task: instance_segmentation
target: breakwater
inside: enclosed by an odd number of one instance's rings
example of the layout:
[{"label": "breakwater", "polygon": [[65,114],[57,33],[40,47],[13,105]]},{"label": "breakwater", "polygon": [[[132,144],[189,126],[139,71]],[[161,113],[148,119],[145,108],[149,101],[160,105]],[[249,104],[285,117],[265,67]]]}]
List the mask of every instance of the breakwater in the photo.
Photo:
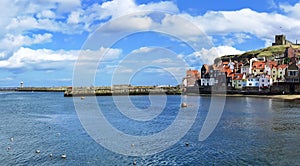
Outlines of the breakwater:
[{"label": "breakwater", "polygon": [[182,94],[182,90],[180,87],[176,86],[177,87],[170,86],[166,87],[152,86],[111,86],[113,87],[107,86],[105,86],[101,87],[68,87],[64,94],[65,97],[86,96],[102,96],[123,95],[160,95],[164,94],[171,95],[180,95]]},{"label": "breakwater", "polygon": [[27,92],[65,92],[67,89],[67,87],[17,87],[19,88],[15,88],[14,91]]}]

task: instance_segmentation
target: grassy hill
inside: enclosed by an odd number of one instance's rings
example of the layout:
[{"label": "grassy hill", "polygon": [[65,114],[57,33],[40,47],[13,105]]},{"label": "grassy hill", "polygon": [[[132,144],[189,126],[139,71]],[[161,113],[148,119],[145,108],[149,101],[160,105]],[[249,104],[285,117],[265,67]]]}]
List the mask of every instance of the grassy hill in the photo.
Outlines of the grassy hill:
[{"label": "grassy hill", "polygon": [[[290,47],[287,45],[280,45],[278,46],[272,46],[265,48],[251,51],[243,53],[244,54],[232,55],[226,55],[221,57],[222,60],[226,60],[225,61],[230,59],[238,61],[243,61],[245,59],[249,59],[253,57],[273,57],[277,55],[283,55],[287,47]],[[293,48],[300,48],[300,45],[293,45]]]}]

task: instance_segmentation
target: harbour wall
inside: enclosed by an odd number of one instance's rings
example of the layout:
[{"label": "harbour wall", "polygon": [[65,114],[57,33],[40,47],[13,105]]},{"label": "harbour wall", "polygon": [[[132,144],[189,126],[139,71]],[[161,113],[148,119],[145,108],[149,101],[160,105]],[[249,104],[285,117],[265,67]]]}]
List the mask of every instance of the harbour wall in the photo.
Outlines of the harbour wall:
[{"label": "harbour wall", "polygon": [[288,94],[292,95],[293,94],[300,94],[300,83],[289,83],[283,82],[285,83],[277,83],[274,85],[268,88],[249,87],[245,87],[241,89],[235,89],[231,87],[213,86],[202,86],[188,87],[184,90],[185,94],[189,95],[202,94],[213,94],[211,93],[220,94],[225,94],[223,93],[230,94],[236,94],[255,95],[271,95]]},{"label": "harbour wall", "polygon": [[70,87],[65,91],[64,95],[65,97],[86,96],[102,96],[123,95],[161,95],[165,94],[170,95],[179,95],[183,94],[181,88],[177,87],[167,87],[147,86],[114,86],[110,87]]},{"label": "harbour wall", "polygon": [[15,89],[15,91],[26,92],[65,92],[67,89],[67,87],[19,87]]}]

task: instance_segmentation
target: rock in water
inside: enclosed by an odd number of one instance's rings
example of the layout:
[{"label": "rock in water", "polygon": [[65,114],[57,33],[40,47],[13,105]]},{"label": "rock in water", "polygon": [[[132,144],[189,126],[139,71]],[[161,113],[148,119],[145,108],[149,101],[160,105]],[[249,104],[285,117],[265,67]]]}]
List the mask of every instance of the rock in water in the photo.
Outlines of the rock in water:
[{"label": "rock in water", "polygon": [[183,103],[182,102],[181,107],[187,107],[187,103]]},{"label": "rock in water", "polygon": [[66,154],[62,154],[61,157],[62,159],[66,159],[67,158]]}]

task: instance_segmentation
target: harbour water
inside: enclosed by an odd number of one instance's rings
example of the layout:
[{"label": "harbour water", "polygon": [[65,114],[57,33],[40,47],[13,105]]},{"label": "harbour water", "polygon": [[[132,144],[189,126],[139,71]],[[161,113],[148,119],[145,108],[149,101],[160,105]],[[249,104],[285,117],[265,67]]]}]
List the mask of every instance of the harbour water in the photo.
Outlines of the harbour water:
[{"label": "harbour water", "polygon": [[[243,97],[227,97],[226,102],[222,116],[216,128],[210,136],[202,142],[197,139],[210,105],[210,98],[202,96],[187,96],[185,100],[199,102],[199,109],[186,108],[198,112],[195,122],[185,136],[172,146],[164,151],[153,155],[136,157],[117,154],[106,149],[93,140],[84,129],[81,124],[75,110],[72,98],[64,98],[63,93],[25,92],[0,92],[0,165],[102,165],[133,165],[134,161],[138,165],[300,165],[300,100],[292,101],[275,99]],[[151,122],[137,122],[124,117],[118,112],[111,96],[99,96],[97,99],[103,113],[114,126],[125,133],[136,135],[150,135],[166,128],[174,121],[180,108],[181,96],[167,96],[167,102],[162,113]],[[137,107],[143,109],[150,106],[148,96],[131,96],[131,101]],[[123,100],[124,96],[118,96],[119,101]],[[61,154],[66,154],[66,159],[61,158]],[[41,151],[36,154],[36,150]]]}]

